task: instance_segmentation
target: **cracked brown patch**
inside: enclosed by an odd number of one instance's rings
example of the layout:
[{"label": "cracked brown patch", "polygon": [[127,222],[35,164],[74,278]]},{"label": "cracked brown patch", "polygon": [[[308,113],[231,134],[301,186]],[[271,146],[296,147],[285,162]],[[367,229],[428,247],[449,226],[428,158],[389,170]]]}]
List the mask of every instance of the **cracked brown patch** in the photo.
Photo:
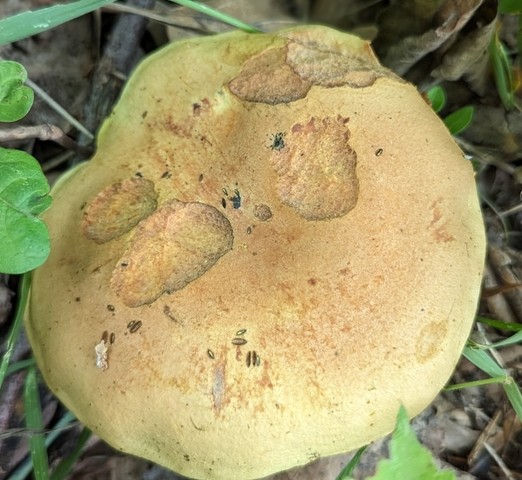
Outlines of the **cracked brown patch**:
[{"label": "cracked brown patch", "polygon": [[384,75],[377,70],[384,70],[380,68],[375,71],[375,65],[369,63],[367,55],[359,55],[355,52],[351,55],[344,55],[339,53],[291,42],[288,45],[287,62],[302,79],[312,84],[327,87],[334,87],[346,85],[357,88],[367,87],[372,85],[378,77]]},{"label": "cracked brown patch", "polygon": [[163,205],[137,226],[129,246],[122,256],[112,274],[111,286],[127,306],[134,307],[152,303],[165,292],[169,293],[181,289],[204,274],[226,253],[233,247],[233,232],[229,220],[212,206],[201,203],[188,203],[172,200]]},{"label": "cracked brown patch", "polygon": [[315,85],[326,87],[333,87],[345,85],[355,88],[359,88],[371,86],[377,78],[385,76],[396,78],[390,71],[380,65],[368,42],[354,37],[345,37],[341,43],[337,34],[333,32],[303,30],[288,33],[287,62],[299,76]]},{"label": "cracked brown patch", "polygon": [[286,62],[286,47],[268,49],[246,61],[237,77],[231,80],[228,85],[231,92],[243,101],[264,103],[272,105],[291,102],[306,96],[311,86],[310,82],[302,79]]},{"label": "cracked brown patch", "polygon": [[128,232],[144,218],[151,214],[157,208],[157,194],[154,189],[154,182],[141,178],[131,178],[110,185],[100,192],[88,205],[85,209],[81,227],[85,236],[99,244],[112,240]]},{"label": "cracked brown patch", "polygon": [[291,102],[305,97],[312,86],[335,87],[347,85],[354,88],[370,87],[380,77],[396,77],[389,71],[380,65],[367,42],[355,38],[347,45],[339,44],[336,37],[319,37],[309,32],[295,32],[288,37],[287,45],[281,47],[268,49],[254,56],[245,62],[238,76],[231,80],[228,85],[231,92],[244,101],[265,103],[272,105]]},{"label": "cracked brown patch", "polygon": [[339,116],[320,119],[313,117],[305,124],[295,124],[286,138],[286,146],[279,151],[272,151],[272,163],[278,176],[278,192],[282,202],[293,208],[299,215],[308,220],[324,220],[343,216],[356,206],[358,198],[359,185],[356,173],[357,155],[349,145],[349,131],[346,125],[349,120]]}]

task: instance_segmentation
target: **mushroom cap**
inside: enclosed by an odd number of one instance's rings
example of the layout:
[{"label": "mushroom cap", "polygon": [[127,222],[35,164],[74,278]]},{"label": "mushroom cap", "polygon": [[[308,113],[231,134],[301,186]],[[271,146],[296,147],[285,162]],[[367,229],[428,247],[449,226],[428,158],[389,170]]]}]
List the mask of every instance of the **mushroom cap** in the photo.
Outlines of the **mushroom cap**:
[{"label": "mushroom cap", "polygon": [[271,34],[230,33],[172,43],[143,61],[128,82],[115,109],[101,129],[95,158],[78,168],[54,189],[54,207],[44,215],[52,236],[51,256],[34,274],[26,325],[37,362],[49,387],[82,422],[117,449],[147,458],[189,477],[209,479],[252,479],[356,448],[390,432],[400,403],[414,416],[433,400],[453,371],[471,328],[479,293],[485,250],[485,236],[472,168],[445,127],[416,89],[379,65],[366,41],[327,28],[306,26]]}]

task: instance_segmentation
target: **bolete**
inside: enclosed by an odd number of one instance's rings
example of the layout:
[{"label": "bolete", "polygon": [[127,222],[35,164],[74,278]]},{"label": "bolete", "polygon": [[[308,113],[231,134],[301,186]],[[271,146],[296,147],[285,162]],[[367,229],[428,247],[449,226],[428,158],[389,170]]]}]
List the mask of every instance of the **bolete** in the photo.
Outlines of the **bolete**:
[{"label": "bolete", "polygon": [[484,232],[472,167],[432,109],[414,87],[379,65],[367,41],[323,27],[306,26],[271,34],[230,33],[172,43],[144,60],[128,82],[112,115],[102,125],[94,158],[67,177],[54,189],[54,206],[45,217],[52,235],[52,253],[46,264],[35,272],[26,325],[35,356],[48,386],[83,423],[117,449],[152,460],[186,476],[201,479],[253,479],[366,444],[392,430],[400,403],[414,416],[432,401],[453,371],[471,327],[479,293],[485,248]]}]

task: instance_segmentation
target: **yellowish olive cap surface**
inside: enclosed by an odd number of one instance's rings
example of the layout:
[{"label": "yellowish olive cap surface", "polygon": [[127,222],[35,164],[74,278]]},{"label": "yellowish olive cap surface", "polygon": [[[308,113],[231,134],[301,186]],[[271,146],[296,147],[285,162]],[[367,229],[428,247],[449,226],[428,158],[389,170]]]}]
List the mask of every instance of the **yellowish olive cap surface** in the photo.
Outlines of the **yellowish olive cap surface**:
[{"label": "yellowish olive cap surface", "polygon": [[82,422],[117,449],[147,458],[189,477],[201,479],[245,480],[258,478],[326,456],[354,449],[390,432],[401,402],[413,416],[426,407],[449,379],[471,329],[479,293],[485,248],[484,231],[472,168],[444,126],[415,88],[379,65],[366,41],[323,27],[301,27],[273,34],[231,33],[173,43],[144,60],[129,81],[115,109],[100,131],[95,157],[55,187],[53,208],[45,215],[52,237],[51,257],[35,274],[26,325],[37,362],[49,387]]}]

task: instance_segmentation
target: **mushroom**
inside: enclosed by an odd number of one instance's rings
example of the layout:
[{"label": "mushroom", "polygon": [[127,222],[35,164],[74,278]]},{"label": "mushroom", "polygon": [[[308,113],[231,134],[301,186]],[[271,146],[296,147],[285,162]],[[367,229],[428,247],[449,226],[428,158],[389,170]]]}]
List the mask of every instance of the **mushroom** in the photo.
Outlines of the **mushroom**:
[{"label": "mushroom", "polygon": [[400,403],[414,416],[427,407],[450,377],[472,326],[480,288],[485,249],[485,238],[472,167],[434,112],[414,87],[379,65],[367,41],[323,27],[307,26],[270,34],[230,33],[172,43],[143,61],[127,84],[112,115],[102,124],[95,156],[54,188],[54,206],[45,216],[52,238],[51,256],[35,273],[26,324],[35,357],[47,384],[79,420],[114,447],[198,479],[255,479],[323,457],[353,449],[391,432]]}]

